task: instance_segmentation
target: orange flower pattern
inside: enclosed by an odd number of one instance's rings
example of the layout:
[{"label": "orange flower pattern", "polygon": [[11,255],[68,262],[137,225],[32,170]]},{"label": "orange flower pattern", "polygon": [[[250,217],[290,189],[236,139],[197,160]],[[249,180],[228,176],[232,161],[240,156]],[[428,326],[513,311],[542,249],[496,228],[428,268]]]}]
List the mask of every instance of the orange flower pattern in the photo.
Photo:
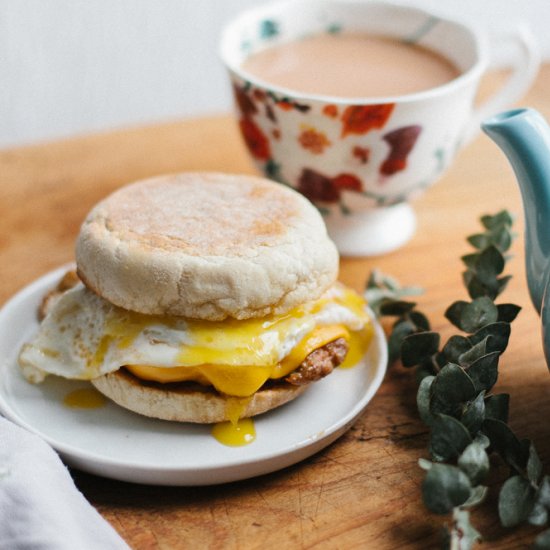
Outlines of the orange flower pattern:
[{"label": "orange flower pattern", "polygon": [[383,136],[383,138],[390,146],[390,153],[380,167],[380,173],[389,176],[405,169],[407,164],[407,158],[414,146],[421,132],[421,126],[416,125],[404,127],[395,130]]},{"label": "orange flower pattern", "polygon": [[338,115],[338,109],[336,105],[330,104],[325,106],[324,106],[322,111],[325,116],[332,118],[336,118]]},{"label": "orange flower pattern", "polygon": [[308,112],[311,108],[311,106],[293,101],[287,98],[283,98],[281,99],[275,99],[276,105],[281,109],[285,111],[290,111],[294,109],[303,112]]},{"label": "orange flower pattern", "polygon": [[269,160],[271,156],[270,144],[268,139],[257,125],[249,118],[242,118],[239,123],[240,129],[246,144],[252,155],[259,160]]},{"label": "orange flower pattern", "polygon": [[364,134],[373,129],[380,129],[384,127],[390,116],[396,104],[388,104],[357,106],[350,106],[345,109],[342,115],[342,137],[352,134]]},{"label": "orange flower pattern", "polygon": [[352,152],[353,157],[357,158],[361,164],[365,164],[368,162],[370,155],[370,149],[365,147],[362,147],[357,145],[353,147]]},{"label": "orange flower pattern", "polygon": [[291,102],[282,100],[276,103],[279,108],[284,111],[289,111],[293,109],[293,105]]},{"label": "orange flower pattern", "polygon": [[233,89],[236,103],[242,115],[246,117],[256,114],[258,110],[255,104],[246,92],[244,87],[242,88],[235,85],[234,84]]},{"label": "orange flower pattern", "polygon": [[352,174],[343,173],[331,178],[309,168],[305,168],[301,173],[298,184],[298,190],[312,201],[316,201],[330,203],[339,202],[341,197],[342,190],[350,190],[358,192],[362,191],[362,183],[357,177]]},{"label": "orange flower pattern", "polygon": [[303,129],[299,136],[298,140],[302,147],[314,154],[322,154],[325,148],[331,145],[331,143],[323,132],[318,131],[314,128],[308,128]]}]

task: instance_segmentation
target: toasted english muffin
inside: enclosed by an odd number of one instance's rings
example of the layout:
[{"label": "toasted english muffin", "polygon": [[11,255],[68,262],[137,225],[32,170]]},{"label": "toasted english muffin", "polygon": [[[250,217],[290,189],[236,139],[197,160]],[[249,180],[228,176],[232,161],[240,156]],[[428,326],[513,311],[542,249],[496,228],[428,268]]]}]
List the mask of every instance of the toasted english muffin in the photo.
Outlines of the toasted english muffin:
[{"label": "toasted english muffin", "polygon": [[78,274],[86,286],[113,304],[129,310],[147,314],[176,315],[212,321],[228,318],[243,319],[287,312],[301,303],[318,298],[337,278],[338,255],[318,212],[302,195],[286,187],[256,177],[213,173],[184,173],[145,180],[122,188],[99,203],[89,214],[83,224],[76,245]]}]

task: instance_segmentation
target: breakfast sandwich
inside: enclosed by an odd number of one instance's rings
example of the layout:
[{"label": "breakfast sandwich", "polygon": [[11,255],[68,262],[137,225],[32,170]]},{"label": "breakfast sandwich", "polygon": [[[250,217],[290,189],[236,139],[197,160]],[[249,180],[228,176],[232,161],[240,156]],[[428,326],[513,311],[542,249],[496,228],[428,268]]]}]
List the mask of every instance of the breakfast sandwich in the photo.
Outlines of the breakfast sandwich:
[{"label": "breakfast sandwich", "polygon": [[317,210],[300,193],[261,178],[213,173],[185,173],[154,178],[122,187],[95,206],[83,222],[76,244],[77,277],[68,276],[43,302],[43,317],[38,334],[20,351],[19,364],[26,379],[37,384],[49,375],[90,381],[100,392],[121,406],[142,415],[174,421],[212,423],[254,416],[279,406],[297,397],[311,384],[339,368],[353,365],[365,354],[374,331],[362,297],[337,282],[338,255]]}]

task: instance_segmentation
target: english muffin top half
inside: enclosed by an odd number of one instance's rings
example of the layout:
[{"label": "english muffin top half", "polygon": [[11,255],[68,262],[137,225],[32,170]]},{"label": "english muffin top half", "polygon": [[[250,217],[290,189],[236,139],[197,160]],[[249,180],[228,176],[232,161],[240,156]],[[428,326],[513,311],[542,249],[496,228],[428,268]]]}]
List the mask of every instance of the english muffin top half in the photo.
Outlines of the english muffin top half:
[{"label": "english muffin top half", "polygon": [[185,173],[158,177],[125,186],[98,203],[83,222],[76,246],[76,257],[79,276],[89,288],[110,302],[126,309],[146,314],[175,315],[214,321],[229,318],[244,319],[284,313],[305,302],[316,299],[336,280],[338,269],[338,254],[315,207],[300,194],[282,185],[258,177],[212,173]]}]

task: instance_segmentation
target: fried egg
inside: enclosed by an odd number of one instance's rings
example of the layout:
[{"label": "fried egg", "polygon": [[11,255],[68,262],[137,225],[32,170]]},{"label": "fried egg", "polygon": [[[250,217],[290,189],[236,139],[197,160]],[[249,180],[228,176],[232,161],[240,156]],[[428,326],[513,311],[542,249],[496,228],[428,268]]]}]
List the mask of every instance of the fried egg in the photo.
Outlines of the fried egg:
[{"label": "fried egg", "polygon": [[366,311],[364,300],[356,293],[340,284],[334,285],[319,299],[296,308],[285,314],[245,320],[229,319],[217,322],[204,321],[172,316],[146,315],[122,309],[108,302],[83,286],[79,284],[63,294],[43,321],[35,338],[23,347],[18,361],[25,377],[33,383],[41,382],[48,374],[74,379],[89,380],[125,367],[138,377],[159,382],[193,381],[214,386],[219,392],[240,397],[252,395],[269,379],[282,378],[297,368],[309,353],[338,338],[346,338],[350,348],[344,367],[356,362],[365,352],[372,337],[372,324]]}]

